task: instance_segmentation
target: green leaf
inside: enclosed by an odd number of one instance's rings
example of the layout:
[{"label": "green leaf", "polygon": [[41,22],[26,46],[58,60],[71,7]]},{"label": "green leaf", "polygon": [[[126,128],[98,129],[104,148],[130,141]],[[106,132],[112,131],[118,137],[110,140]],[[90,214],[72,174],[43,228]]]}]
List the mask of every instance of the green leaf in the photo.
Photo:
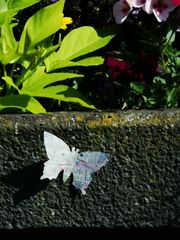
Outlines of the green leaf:
[{"label": "green leaf", "polygon": [[94,56],[96,57],[91,57],[83,59],[78,61],[74,61],[62,60],[57,59],[53,61],[46,61],[45,59],[45,63],[47,72],[50,72],[57,69],[69,67],[80,66],[97,66],[103,64],[104,60],[105,59],[99,56]]},{"label": "green leaf", "polygon": [[167,33],[166,38],[167,43],[172,44],[174,41],[175,40],[176,32],[175,32],[172,30],[171,30]]},{"label": "green leaf", "polygon": [[174,88],[172,89],[167,91],[167,102],[169,106],[176,98],[179,90],[178,88]]},{"label": "green leaf", "polygon": [[28,78],[23,82],[22,90],[18,91],[22,94],[27,95],[35,97],[42,97],[55,99],[67,102],[71,102],[78,103],[83,106],[88,108],[95,109],[95,107],[80,93],[76,90],[70,87],[63,85],[49,86],[48,88],[48,85],[56,82],[65,80],[66,79],[79,77],[83,77],[83,75],[76,74],[72,73],[52,73],[48,74],[44,72],[45,68],[46,67],[40,66],[42,67],[38,67],[36,71]]},{"label": "green leaf", "polygon": [[152,95],[152,97],[142,96],[146,104],[150,104],[151,106],[155,105],[157,101],[156,100]]},{"label": "green leaf", "polygon": [[24,95],[12,95],[10,96],[0,97],[0,111],[5,110],[3,109],[14,108],[20,109],[24,111],[29,111],[35,114],[44,113],[46,113],[46,111],[42,106],[37,100],[30,96]]},{"label": "green leaf", "polygon": [[17,52],[18,44],[15,39],[13,33],[12,26],[10,23],[10,19],[8,14],[7,13],[4,21],[1,27],[1,31],[0,46],[0,60],[3,64],[4,65],[8,64],[8,63],[16,61],[20,56],[19,55]]},{"label": "green leaf", "polygon": [[5,20],[2,25],[1,30],[1,37],[4,39],[3,43],[5,44],[4,51],[7,51],[8,48],[12,48],[11,49],[16,47],[17,45],[17,43],[14,37],[12,29],[12,26],[10,22],[10,19],[7,13]]},{"label": "green leaf", "polygon": [[40,54],[40,58],[39,56],[38,61],[40,63],[44,61],[45,57],[46,58],[55,51],[59,48],[59,45],[52,46],[48,47],[44,47],[40,48],[39,44],[38,47],[39,49],[37,50],[35,51],[33,50],[28,52],[28,54],[22,56],[24,57],[20,59],[21,60],[17,62],[22,65],[25,69],[27,69],[33,61],[32,60],[37,53],[38,56],[38,51],[39,50]]},{"label": "green leaf", "polygon": [[115,33],[111,31],[108,32],[106,28],[103,33],[101,30],[101,33],[96,30],[92,27],[88,26],[84,26],[75,29],[70,32],[62,41],[60,48],[57,52],[50,55],[45,61],[45,63],[47,66],[51,64],[51,69],[53,69],[53,64],[50,62],[54,62],[56,66],[57,65],[57,61],[69,61],[99,49],[103,47],[109,43],[111,39],[115,36]]},{"label": "green leaf", "polygon": [[96,108],[81,94],[81,93],[74,89],[70,87],[63,85],[57,85],[59,86],[54,86],[41,89],[42,90],[27,91],[23,91],[23,95],[24,94],[36,97],[41,97],[50,98],[67,102],[71,102],[74,103],[79,104],[84,107],[94,109]]},{"label": "green leaf", "polygon": [[83,75],[71,73],[61,73],[63,72],[57,73],[52,73],[48,74],[44,72],[45,68],[46,67],[40,66],[39,66],[35,72],[28,78],[23,82],[23,86],[21,92],[22,93],[28,91],[40,91],[45,87],[50,84],[68,79],[80,77],[83,77]]},{"label": "green leaf", "polygon": [[61,26],[61,24],[63,20],[63,15],[62,13],[65,0],[61,0],[59,1],[44,8],[43,8],[36,13],[31,17],[30,17],[26,23],[21,36],[19,46],[19,52],[22,53],[26,52],[28,50],[33,47],[38,43],[50,36],[59,30]]},{"label": "green leaf", "polygon": [[18,11],[24,9],[33,5],[36,3],[37,3],[41,0],[17,0],[19,1],[15,0],[12,0],[8,1],[8,9],[12,9],[16,11]]},{"label": "green leaf", "polygon": [[17,90],[19,91],[18,87],[15,85],[11,77],[7,76],[2,77],[2,79],[9,85],[13,87]]},{"label": "green leaf", "polygon": [[154,77],[153,82],[153,83],[161,85],[166,85],[166,80],[164,78],[157,76],[158,77]]},{"label": "green leaf", "polygon": [[47,57],[58,49],[60,45],[58,44],[56,44],[56,45],[48,47],[45,47],[43,52],[41,58],[46,58]]},{"label": "green leaf", "polygon": [[94,51],[107,45],[114,36],[115,35],[108,35],[108,33],[104,36],[105,35],[101,36],[97,34],[99,33],[92,27],[88,26],[84,26],[79,28],[78,28],[71,31],[63,40],[61,44],[61,46],[58,52],[57,53],[60,59],[69,60],[71,60],[86,54]]},{"label": "green leaf", "polygon": [[7,52],[9,53],[3,54],[3,53],[0,48],[0,61],[3,65],[7,65],[7,64],[16,62],[20,56],[21,55],[17,54],[17,49],[19,48],[13,48],[15,49],[11,49]]},{"label": "green leaf", "polygon": [[36,3],[40,1],[41,0],[0,0],[0,25],[2,24],[4,20],[7,13],[10,15],[11,19],[12,19],[13,16],[17,14],[16,13],[20,10],[24,9],[35,4]]},{"label": "green leaf", "polygon": [[145,89],[145,85],[143,83],[135,82],[131,82],[130,84],[131,88],[137,92],[138,93],[143,93],[144,89]]}]

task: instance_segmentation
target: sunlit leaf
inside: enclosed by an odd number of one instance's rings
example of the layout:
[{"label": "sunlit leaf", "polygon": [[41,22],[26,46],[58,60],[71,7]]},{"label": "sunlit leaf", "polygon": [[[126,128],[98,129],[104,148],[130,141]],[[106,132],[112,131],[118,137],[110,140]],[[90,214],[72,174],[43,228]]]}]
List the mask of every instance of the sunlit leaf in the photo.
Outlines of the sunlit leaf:
[{"label": "sunlit leaf", "polygon": [[99,56],[94,56],[96,57],[91,57],[83,59],[78,61],[74,61],[62,60],[62,61],[58,59],[50,61],[48,60],[47,62],[45,59],[46,68],[47,72],[51,72],[53,70],[59,69],[61,68],[83,66],[97,66],[103,64],[104,60],[105,59]]},{"label": "sunlit leaf", "polygon": [[0,111],[11,108],[20,109],[23,111],[28,111],[35,114],[42,113],[46,113],[46,111],[40,103],[34,98],[30,96],[24,95],[10,95],[12,96],[8,96],[0,97]]},{"label": "sunlit leaf", "polygon": [[8,13],[11,18],[11,20],[13,16],[17,14],[16,13],[20,10],[24,9],[35,4],[36,3],[40,1],[41,0],[0,0],[0,25],[2,24],[4,20],[7,13]]},{"label": "sunlit leaf", "polygon": [[14,83],[12,78],[8,76],[5,76],[1,78],[7,83],[7,84],[11,86],[17,90],[20,90],[18,88]]},{"label": "sunlit leaf", "polygon": [[[89,26],[82,26],[84,27],[80,27],[73,30],[67,35],[65,37],[62,41],[60,49],[55,53],[51,54],[45,61],[48,71],[52,70],[57,68],[57,65],[61,67],[61,64],[57,62],[70,61],[99,49],[103,47],[109,43],[111,39],[115,36],[115,32],[106,29],[106,30],[100,32]],[[89,64],[89,65],[93,63],[92,60]],[[87,62],[86,64],[84,63],[87,67]]]},{"label": "sunlit leaf", "polygon": [[58,86],[54,86],[41,89],[33,90],[25,90],[21,91],[21,93],[32,96],[37,97],[41,97],[50,98],[67,102],[71,102],[74,103],[79,104],[84,107],[94,109],[96,108],[78,91],[70,87],[63,85],[56,85]]},{"label": "sunlit leaf", "polygon": [[38,67],[36,71],[28,78],[24,81],[23,86],[21,92],[26,91],[41,91],[42,89],[50,84],[54,83],[68,79],[80,77],[83,77],[83,75],[71,73],[62,73],[64,72],[56,73],[48,73],[50,74],[45,73],[45,67],[41,66],[42,67]]},{"label": "sunlit leaf", "polygon": [[36,13],[31,17],[30,17],[26,23],[21,36],[19,46],[19,53],[23,53],[35,46],[35,45],[53,34],[59,30],[61,26],[61,22],[63,21],[63,14],[62,14],[64,3],[65,0],[62,0],[43,8]]}]

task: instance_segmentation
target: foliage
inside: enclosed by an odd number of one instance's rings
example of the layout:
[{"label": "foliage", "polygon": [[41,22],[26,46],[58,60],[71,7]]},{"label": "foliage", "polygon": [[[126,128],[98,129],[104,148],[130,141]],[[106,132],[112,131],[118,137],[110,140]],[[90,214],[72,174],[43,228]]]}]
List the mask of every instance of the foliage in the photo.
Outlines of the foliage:
[{"label": "foliage", "polygon": [[[45,113],[46,111],[69,110],[96,109],[131,109],[180,107],[180,34],[177,30],[180,24],[180,7],[176,7],[168,13],[169,17],[160,23],[162,16],[158,16],[157,12],[153,14],[147,14],[142,8],[127,7],[127,16],[119,18],[122,24],[115,26],[113,15],[113,4],[122,1],[98,0],[85,1],[63,0],[56,1],[50,0],[29,0],[14,1],[2,0],[0,14],[0,91],[0,111],[24,111],[29,111],[33,113]],[[62,31],[64,16],[72,16],[73,24],[69,25],[67,31]],[[147,1],[139,1],[141,4]],[[127,5],[126,0],[122,3]],[[134,3],[138,1],[128,1]]]},{"label": "foliage", "polygon": [[158,22],[155,16],[146,14],[144,11],[138,8],[133,12],[129,14],[127,18],[119,27],[119,31],[115,38],[111,41],[110,45],[106,48],[104,65],[96,68],[96,74],[85,73],[86,80],[87,84],[81,83],[79,89],[87,95],[95,105],[97,107],[101,109],[143,109],[141,108],[152,109],[174,107],[180,107],[180,60],[179,56],[180,46],[180,32],[177,30],[180,25],[180,10],[178,6],[174,11],[170,13],[169,17],[166,21]]},{"label": "foliage", "polygon": [[[115,86],[113,88],[118,95],[119,102],[115,103],[121,108],[147,108],[155,108],[180,107],[180,47],[179,42],[177,43],[176,39],[179,33],[176,31],[180,22],[179,14],[178,11],[174,11],[166,22],[158,23],[152,16],[148,16],[141,12],[142,16],[135,16],[132,14],[122,28],[121,31],[124,36],[121,41],[116,57],[122,61],[126,61],[132,66],[128,68],[129,75],[120,75],[113,78],[112,72],[109,72],[111,80]],[[130,33],[123,34],[125,26],[125,31],[131,31],[131,35]],[[108,70],[112,70],[112,66],[110,66]],[[143,15],[143,23],[141,18]]]},{"label": "foliage", "polygon": [[61,0],[42,8],[30,17],[25,24],[20,35],[16,36],[15,32],[18,27],[18,22],[15,17],[17,12],[38,2],[38,0],[28,0],[15,1],[1,0],[0,2],[1,6],[0,19],[0,75],[1,79],[0,84],[0,112],[12,108],[16,108],[25,111],[29,111],[33,113],[45,113],[46,111],[41,102],[40,98],[48,98],[78,104],[84,107],[95,109],[88,99],[76,89],[76,84],[73,86],[68,86],[67,81],[71,81],[80,79],[84,76],[78,72],[73,70],[72,67],[77,66],[96,66],[102,64],[104,60],[101,56],[96,55],[92,55],[92,53],[108,44],[115,34],[113,29],[106,29],[100,32],[89,26],[85,26],[77,28],[70,32],[61,40],[61,33],[60,29],[64,27],[64,20],[63,11],[65,0]]}]

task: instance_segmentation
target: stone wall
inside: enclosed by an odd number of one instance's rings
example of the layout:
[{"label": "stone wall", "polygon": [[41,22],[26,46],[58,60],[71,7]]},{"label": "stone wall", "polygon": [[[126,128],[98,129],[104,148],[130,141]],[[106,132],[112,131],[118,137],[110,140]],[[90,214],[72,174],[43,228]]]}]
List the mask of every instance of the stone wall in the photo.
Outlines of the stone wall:
[{"label": "stone wall", "polygon": [[[143,228],[180,227],[180,111],[177,109],[164,111],[131,111],[109,112],[63,112],[44,115],[0,115],[0,122],[0,229],[50,228],[67,229],[75,228],[79,229],[84,228],[88,229],[93,228],[124,229]],[[69,146],[78,148],[82,151],[102,151],[111,154],[109,162],[97,172],[92,175],[93,179],[86,192],[86,196],[82,194],[72,186],[72,175],[66,183],[62,183],[62,172],[56,180],[39,180],[43,170],[43,164],[47,159],[43,141],[43,131],[50,132],[62,138]]]}]

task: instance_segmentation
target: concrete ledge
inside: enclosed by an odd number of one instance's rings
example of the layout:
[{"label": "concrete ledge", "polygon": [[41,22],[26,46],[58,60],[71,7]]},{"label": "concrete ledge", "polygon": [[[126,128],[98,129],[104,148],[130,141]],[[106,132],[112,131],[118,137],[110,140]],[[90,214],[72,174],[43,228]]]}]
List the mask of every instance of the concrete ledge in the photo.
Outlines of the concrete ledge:
[{"label": "concrete ledge", "polygon": [[[125,228],[123,229],[175,226],[180,228],[180,109],[163,111],[132,111],[92,113],[68,112],[55,113],[51,115],[0,115],[0,229],[49,228],[57,227],[61,229],[74,227],[83,228],[103,227],[108,228]],[[111,158],[108,164],[93,175],[93,180],[87,190],[87,194],[84,196],[73,188],[71,184],[72,179],[63,185],[61,173],[57,180],[50,181],[46,180],[40,181],[39,179],[42,174],[43,164],[47,159],[43,142],[43,134],[45,130],[57,135],[67,142],[70,146],[74,146],[82,151],[89,150],[101,150],[111,154]]]}]

